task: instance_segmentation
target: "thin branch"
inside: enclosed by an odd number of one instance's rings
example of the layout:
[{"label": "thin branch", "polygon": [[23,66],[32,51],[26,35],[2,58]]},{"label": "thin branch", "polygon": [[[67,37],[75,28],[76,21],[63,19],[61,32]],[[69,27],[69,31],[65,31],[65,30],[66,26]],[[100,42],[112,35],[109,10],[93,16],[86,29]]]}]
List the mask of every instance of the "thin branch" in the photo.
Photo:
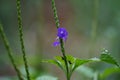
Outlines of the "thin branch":
[{"label": "thin branch", "polygon": [[27,78],[27,80],[30,80],[30,76],[29,72],[27,59],[25,49],[23,37],[23,31],[22,22],[21,11],[21,7],[20,0],[16,0],[17,8],[17,12],[18,20],[19,34],[21,46],[22,53],[23,55],[23,59],[25,67]]},{"label": "thin branch", "polygon": [[6,49],[11,62],[16,72],[19,79],[19,80],[23,80],[23,79],[19,70],[16,65],[13,57],[12,54],[13,53],[8,41],[8,40],[5,33],[1,24],[0,25],[0,33],[4,43]]}]

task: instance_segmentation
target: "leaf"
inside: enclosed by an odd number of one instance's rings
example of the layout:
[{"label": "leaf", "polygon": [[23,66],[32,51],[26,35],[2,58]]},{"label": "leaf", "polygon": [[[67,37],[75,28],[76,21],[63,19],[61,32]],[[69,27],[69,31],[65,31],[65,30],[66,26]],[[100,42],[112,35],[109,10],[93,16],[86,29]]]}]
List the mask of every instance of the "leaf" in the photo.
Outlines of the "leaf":
[{"label": "leaf", "polygon": [[66,56],[68,63],[68,65],[69,69],[71,75],[72,73],[72,71],[75,65],[76,58],[70,55],[68,55]]},{"label": "leaf", "polygon": [[[70,76],[74,70],[78,67],[86,63],[91,62],[99,61],[99,59],[97,58],[86,59],[82,59],[76,58],[70,55],[68,55],[66,56],[68,63],[69,70],[70,72]],[[42,60],[42,62],[46,62],[49,63],[56,65],[62,69],[62,70],[66,72],[66,68],[64,60],[64,58],[60,56],[56,56],[55,59],[47,60]]]},{"label": "leaf", "polygon": [[[74,70],[80,66],[89,62],[93,62],[104,61],[104,62],[116,65],[119,67],[119,66],[115,59],[109,54],[107,50],[106,50],[103,52],[102,53],[100,56],[100,58],[96,58],[96,57],[89,59],[82,59],[76,58],[70,55],[67,55],[66,57],[68,64],[69,72],[69,76],[71,76]],[[64,58],[60,56],[56,56],[53,60],[44,60],[41,62],[46,62],[57,65],[59,67],[66,73],[66,68]]]},{"label": "leaf", "polygon": [[65,56],[67,57],[67,60],[69,64],[73,64],[75,62],[76,58],[70,55]]},{"label": "leaf", "polygon": [[65,66],[64,59],[60,56],[56,56],[55,59],[57,62],[63,66]]},{"label": "leaf", "polygon": [[56,56],[55,59],[56,61],[58,66],[64,71],[66,71],[65,64],[65,63],[62,57],[60,56]]},{"label": "leaf", "polygon": [[92,60],[88,60],[76,59],[75,61],[75,65],[73,69],[73,71],[78,67],[81,65],[82,65],[89,62],[90,61]]},{"label": "leaf", "polygon": [[40,76],[35,80],[58,80],[58,78],[52,76],[46,75],[42,75],[44,76]]},{"label": "leaf", "polygon": [[93,71],[93,69],[86,66],[82,66],[84,65],[80,66],[76,69],[76,71],[81,73],[85,76],[89,78],[93,78],[94,77],[95,71]]},{"label": "leaf", "polygon": [[56,56],[55,58],[57,59],[44,60],[40,61],[43,62],[53,64],[61,68],[61,69],[65,71],[64,65],[65,67],[64,62],[64,60],[63,62],[60,56]]},{"label": "leaf", "polygon": [[57,64],[55,60],[49,59],[51,60],[42,60],[41,62],[49,63],[57,65],[55,64]]},{"label": "leaf", "polygon": [[104,50],[100,56],[100,60],[108,63],[113,64],[119,67],[120,68],[119,64],[117,62],[110,54],[107,50]]},{"label": "leaf", "polygon": [[116,68],[112,67],[114,68],[108,68],[103,71],[105,72],[102,72],[100,76],[101,76],[102,80],[106,79],[109,75],[116,73],[120,73],[120,68]]}]

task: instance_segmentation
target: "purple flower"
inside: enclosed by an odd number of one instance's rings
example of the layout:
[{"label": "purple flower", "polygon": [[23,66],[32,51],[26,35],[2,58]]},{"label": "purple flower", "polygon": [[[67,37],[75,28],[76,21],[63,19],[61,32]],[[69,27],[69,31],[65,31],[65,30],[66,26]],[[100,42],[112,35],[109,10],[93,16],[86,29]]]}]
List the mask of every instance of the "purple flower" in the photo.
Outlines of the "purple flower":
[{"label": "purple flower", "polygon": [[61,43],[59,41],[55,41],[53,44],[54,47],[55,45],[55,47],[59,45]]},{"label": "purple flower", "polygon": [[64,28],[58,28],[57,32],[57,36],[56,40],[53,44],[54,47],[55,45],[55,47],[59,45],[60,44],[59,39],[63,39],[65,42],[67,40],[68,34],[67,30]]},{"label": "purple flower", "polygon": [[64,28],[58,28],[58,32],[57,35],[59,38],[63,38],[62,39],[67,37],[68,35],[68,33],[66,29]]}]

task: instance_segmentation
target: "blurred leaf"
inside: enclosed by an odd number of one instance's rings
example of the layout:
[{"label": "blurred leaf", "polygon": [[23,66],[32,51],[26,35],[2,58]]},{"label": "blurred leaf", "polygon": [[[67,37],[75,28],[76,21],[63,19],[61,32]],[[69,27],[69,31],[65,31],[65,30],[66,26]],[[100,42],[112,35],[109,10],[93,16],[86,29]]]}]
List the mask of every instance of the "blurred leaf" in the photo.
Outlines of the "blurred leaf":
[{"label": "blurred leaf", "polygon": [[93,71],[93,69],[86,66],[82,66],[84,65],[80,66],[76,69],[76,71],[81,73],[85,76],[89,78],[93,78],[94,77],[95,71]]},{"label": "blurred leaf", "polygon": [[100,61],[100,59],[95,57],[96,58],[86,59],[80,59],[76,58],[75,63],[74,69],[72,70],[74,70],[80,66],[87,63],[91,62],[95,62]]},{"label": "blurred leaf", "polygon": [[69,64],[73,64],[75,62],[76,58],[70,55],[68,55],[66,56],[69,63]]},{"label": "blurred leaf", "polygon": [[[80,66],[89,62],[93,62],[104,61],[104,62],[116,65],[119,67],[119,66],[115,59],[109,54],[107,50],[104,50],[100,56],[100,58],[96,58],[96,57],[89,59],[82,59],[76,58],[70,55],[68,55],[66,56],[68,64],[69,70],[69,76],[71,76],[74,70]],[[59,67],[66,73],[66,69],[65,65],[64,58],[60,56],[56,56],[55,59],[51,60],[44,60],[41,62],[46,62],[57,65]],[[95,74],[98,75],[99,74],[95,72],[95,73],[90,72],[92,73],[91,76],[92,78],[92,76],[95,77],[94,79],[97,79],[97,76],[95,76]],[[87,68],[85,69],[85,66],[83,70],[86,70],[88,69],[89,72],[91,70]],[[89,73],[86,75],[89,75],[90,77]],[[86,71],[85,71],[83,72],[88,72]],[[94,76],[93,75],[94,73]]]},{"label": "blurred leaf", "polygon": [[68,62],[68,66],[70,71],[70,74],[72,74],[72,71],[75,66],[75,64],[76,58],[70,55],[67,55],[66,57]]},{"label": "blurred leaf", "polygon": [[81,65],[82,65],[89,62],[90,61],[92,60],[87,60],[83,59],[85,60],[77,59],[75,61],[75,65],[73,69],[73,71],[78,67]]},{"label": "blurred leaf", "polygon": [[52,76],[46,75],[42,75],[44,76],[40,76],[35,80],[58,80],[58,78]]},{"label": "blurred leaf", "polygon": [[60,57],[58,56],[54,57],[59,60],[52,59],[54,60],[50,59],[52,60],[43,60],[40,62],[44,62],[48,63],[53,64],[59,67],[63,70],[65,71],[64,66],[63,68],[64,63]]},{"label": "blurred leaf", "polygon": [[55,58],[55,62],[56,61],[58,66],[65,72],[66,70],[64,61],[63,57],[59,56],[56,56]]},{"label": "blurred leaf", "polygon": [[93,80],[100,80],[99,77],[99,72],[95,71],[97,72],[94,73]]},{"label": "blurred leaf", "polygon": [[116,60],[113,58],[107,50],[104,50],[100,56],[101,61],[103,61],[107,63],[113,64],[119,67],[120,67]]},{"label": "blurred leaf", "polygon": [[103,79],[105,79],[112,74],[116,73],[120,73],[120,68],[116,68],[112,67],[114,68],[108,68],[102,73],[101,73],[100,77]]},{"label": "blurred leaf", "polygon": [[51,59],[52,60],[42,60],[41,62],[49,63],[54,64],[56,65],[56,61]]},{"label": "blurred leaf", "polygon": [[[30,75],[32,79],[36,77],[37,73],[37,72],[33,67],[29,66],[29,69]],[[19,69],[21,73],[22,77],[23,75],[24,80],[27,80],[26,73],[24,66],[20,66]]]}]

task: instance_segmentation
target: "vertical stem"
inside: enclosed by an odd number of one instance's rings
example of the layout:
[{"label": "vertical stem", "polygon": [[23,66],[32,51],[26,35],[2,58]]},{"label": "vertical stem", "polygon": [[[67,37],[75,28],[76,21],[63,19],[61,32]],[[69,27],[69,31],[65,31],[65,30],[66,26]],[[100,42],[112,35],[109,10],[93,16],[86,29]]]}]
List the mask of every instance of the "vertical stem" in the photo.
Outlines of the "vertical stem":
[{"label": "vertical stem", "polygon": [[[60,41],[61,51],[64,58],[64,60],[66,68],[66,74],[67,80],[70,80],[69,71],[67,59],[65,53],[64,44],[63,39],[59,39]],[[58,17],[56,8],[55,3],[55,2],[56,1],[52,0],[52,7],[54,15],[55,23],[56,23],[56,27],[59,28],[60,25]]]},{"label": "vertical stem", "polygon": [[99,80],[99,73],[97,72],[96,71],[93,77],[93,80]]},{"label": "vertical stem", "polygon": [[22,79],[21,74],[15,63],[14,59],[12,55],[12,53],[13,53],[11,48],[10,47],[8,40],[6,37],[6,36],[3,29],[2,25],[0,23],[0,33],[4,43],[6,49],[8,53],[8,55],[13,66],[16,72],[19,79],[19,80],[23,80],[23,77]]},{"label": "vertical stem", "polygon": [[92,24],[91,37],[91,42],[90,40],[91,44],[90,42],[90,48],[89,57],[93,57],[92,56],[94,52],[93,51],[95,47],[95,43],[97,31],[98,23],[98,10],[99,4],[99,0],[93,0],[94,4],[93,9],[93,17]]},{"label": "vertical stem", "polygon": [[94,10],[93,17],[92,26],[91,37],[93,41],[95,40],[96,36],[97,29],[98,23],[98,12],[99,0],[94,0],[94,7],[93,12]]},{"label": "vertical stem", "polygon": [[25,67],[27,78],[27,80],[30,80],[30,76],[29,72],[27,59],[24,45],[23,35],[22,22],[21,11],[21,7],[20,0],[16,0],[17,8],[17,12],[18,20],[19,34],[21,46],[22,53],[23,55],[23,59]]},{"label": "vertical stem", "polygon": [[56,1],[52,0],[52,7],[54,15],[55,23],[56,23],[56,27],[59,28],[60,25],[58,17],[56,8],[55,3],[55,2]]},{"label": "vertical stem", "polygon": [[66,71],[67,75],[66,73],[67,79],[68,80],[70,80],[69,72],[67,59],[65,53],[64,44],[63,39],[60,39],[60,43],[62,55],[63,55],[66,67]]}]

